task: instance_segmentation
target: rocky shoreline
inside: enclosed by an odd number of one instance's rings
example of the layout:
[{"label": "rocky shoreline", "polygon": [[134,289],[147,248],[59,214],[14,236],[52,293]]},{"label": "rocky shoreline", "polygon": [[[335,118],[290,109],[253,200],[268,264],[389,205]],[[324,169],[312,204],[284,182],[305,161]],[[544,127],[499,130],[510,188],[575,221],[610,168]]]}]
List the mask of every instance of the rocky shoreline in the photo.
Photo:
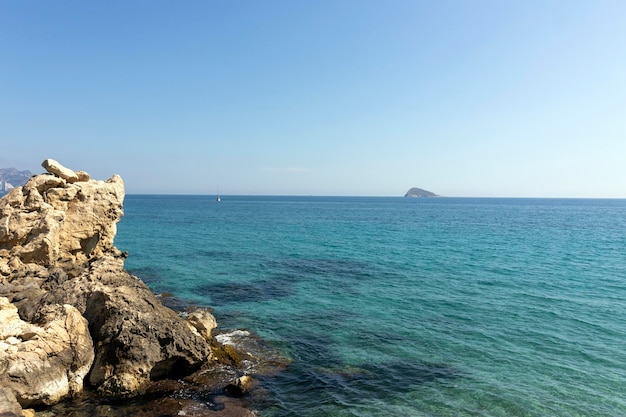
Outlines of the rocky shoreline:
[{"label": "rocky shoreline", "polygon": [[[71,171],[52,159],[41,164],[48,172],[34,176],[23,186],[15,189],[0,199],[0,416],[109,415],[140,415],[158,410],[159,415],[216,416],[250,416],[254,414],[236,401],[254,385],[253,364],[269,363],[220,341],[216,334],[217,322],[208,309],[196,309],[180,314],[164,306],[144,283],[123,268],[126,255],[113,246],[117,223],[123,214],[124,183],[117,174],[105,181],[92,180],[87,173]],[[72,404],[82,404],[84,414],[66,411]],[[279,368],[285,364],[277,359],[269,367]]]}]

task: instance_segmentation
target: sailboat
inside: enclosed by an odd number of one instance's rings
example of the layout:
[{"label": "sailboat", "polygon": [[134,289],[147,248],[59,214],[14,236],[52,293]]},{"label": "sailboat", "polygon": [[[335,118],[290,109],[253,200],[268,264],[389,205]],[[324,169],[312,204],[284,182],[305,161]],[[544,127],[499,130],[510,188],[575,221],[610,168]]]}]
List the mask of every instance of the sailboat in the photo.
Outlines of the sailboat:
[{"label": "sailboat", "polygon": [[216,202],[220,202],[221,200],[220,194],[219,193],[219,189],[218,187],[216,198]]}]

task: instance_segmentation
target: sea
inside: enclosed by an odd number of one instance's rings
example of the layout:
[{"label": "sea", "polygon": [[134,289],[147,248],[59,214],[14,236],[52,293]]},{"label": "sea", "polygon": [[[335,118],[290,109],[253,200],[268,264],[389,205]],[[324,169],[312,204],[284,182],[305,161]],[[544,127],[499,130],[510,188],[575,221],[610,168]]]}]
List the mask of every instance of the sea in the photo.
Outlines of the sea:
[{"label": "sea", "polygon": [[211,307],[221,330],[258,337],[290,361],[283,370],[258,377],[260,395],[251,397],[249,406],[262,417],[486,416],[626,416],[626,199],[557,199],[223,196],[218,204],[214,196],[154,195],[127,195],[115,243],[120,250],[129,252],[125,267],[147,283],[156,294],[171,294],[186,304]]}]

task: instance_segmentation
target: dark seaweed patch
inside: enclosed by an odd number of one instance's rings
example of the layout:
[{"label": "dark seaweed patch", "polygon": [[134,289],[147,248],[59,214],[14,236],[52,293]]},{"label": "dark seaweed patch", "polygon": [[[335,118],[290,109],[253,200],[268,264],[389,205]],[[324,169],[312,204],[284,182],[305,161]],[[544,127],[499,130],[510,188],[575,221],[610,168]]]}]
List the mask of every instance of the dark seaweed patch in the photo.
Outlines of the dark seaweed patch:
[{"label": "dark seaweed patch", "polygon": [[[307,330],[307,325],[303,327],[291,334],[287,341],[294,361],[290,366],[284,377],[300,379],[302,383],[316,389],[339,389],[343,386],[369,391],[373,388],[384,391],[391,388],[395,391],[404,390],[430,382],[461,378],[465,375],[460,369],[445,363],[434,363],[409,359],[405,360],[397,359],[379,362],[369,362],[359,365],[351,365],[345,362],[336,354],[332,341],[316,332]],[[393,335],[388,335],[383,339],[389,339]],[[405,339],[401,336],[396,336],[397,339]],[[381,343],[381,338],[374,340]]]},{"label": "dark seaweed patch", "polygon": [[313,377],[318,389],[339,390],[345,389],[350,392],[355,391],[363,393],[378,393],[405,392],[427,383],[458,378],[461,373],[456,369],[444,364],[404,361],[395,361],[376,364],[366,364],[358,366],[325,367],[314,369],[310,373]]},{"label": "dark seaweed patch", "polygon": [[370,265],[364,262],[342,259],[308,258],[299,258],[297,259],[286,259],[276,263],[272,267],[278,269],[286,269],[292,273],[302,277],[311,276],[338,277],[344,279],[348,277],[358,279],[366,279],[372,277]]},{"label": "dark seaweed patch", "polygon": [[306,282],[315,281],[322,287],[319,289],[332,293],[340,293],[348,295],[357,295],[351,289],[355,284],[364,280],[369,280],[375,275],[367,263],[357,261],[340,259],[310,258],[289,258],[265,263],[266,268],[273,278],[278,279],[287,279],[291,282]]},{"label": "dark seaweed patch", "polygon": [[[361,403],[366,399],[385,399],[392,398],[399,393],[407,393],[422,385],[439,383],[460,378],[464,376],[462,371],[444,363],[434,363],[397,360],[371,364],[353,365],[339,363],[331,353],[328,358],[328,363],[323,366],[314,366],[304,360],[295,361],[283,372],[272,378],[263,378],[263,383],[273,394],[264,406],[270,408],[281,408],[281,404],[310,404],[310,399],[313,395],[322,403],[355,404]],[[298,416],[297,410],[291,410],[288,415]]]},{"label": "dark seaweed patch", "polygon": [[[268,274],[267,278],[244,282],[230,282],[214,283],[198,287],[199,293],[210,297],[212,305],[218,306],[236,303],[255,302],[261,302],[290,296],[295,293],[294,285],[303,281],[314,280],[322,276],[327,282],[328,290],[346,292],[354,281],[370,277],[366,263],[346,260],[312,259],[284,259],[280,261],[268,261],[260,263],[260,267]],[[221,252],[205,252],[205,256],[215,256],[227,258],[235,255]]]},{"label": "dark seaweed patch", "polygon": [[216,250],[206,250],[204,251],[199,251],[197,254],[198,257],[203,257],[222,260],[227,261],[235,261],[239,260],[244,257],[249,259],[252,255],[234,252],[230,251]]},{"label": "dark seaweed patch", "polygon": [[[238,303],[259,302],[288,297],[295,293],[294,285],[300,282],[322,279],[320,281],[326,291],[350,294],[350,287],[357,281],[370,278],[372,275],[366,263],[348,260],[316,259],[294,259],[288,258],[279,260],[260,260],[259,269],[267,275],[263,278],[245,282],[220,282],[202,285],[197,288],[199,293],[210,297],[212,305],[218,306]],[[217,257],[233,261],[240,255],[231,252],[205,251],[202,256]]]},{"label": "dark seaweed patch", "polygon": [[378,364],[367,364],[362,367],[366,372],[363,377],[359,376],[357,379],[363,379],[364,385],[372,385],[379,388],[389,387],[393,386],[395,391],[403,391],[411,389],[417,386],[432,382],[454,379],[457,379],[463,376],[463,372],[459,369],[444,363],[434,363],[397,360],[399,361],[385,362]]},{"label": "dark seaweed patch", "polygon": [[264,279],[253,281],[236,283],[232,282],[216,283],[200,286],[198,289],[201,294],[209,296],[211,300],[211,304],[218,306],[236,303],[257,302],[261,302],[279,298],[287,297],[294,294],[293,286],[289,281],[281,280]]},{"label": "dark seaweed patch", "polygon": [[[283,404],[290,404],[290,409],[281,415],[296,416],[307,411],[297,409],[298,403],[305,407],[310,406],[310,398],[315,397],[320,402],[328,404],[358,404],[368,399],[378,399],[383,400],[392,398],[399,393],[407,393],[426,384],[437,384],[465,377],[463,371],[447,363],[435,363],[410,359],[394,359],[378,362],[367,362],[359,364],[350,364],[337,354],[333,342],[319,333],[309,330],[304,319],[303,326],[290,334],[287,341],[293,362],[283,371],[274,376],[261,377],[262,383],[271,393],[265,400],[261,407],[281,409]],[[393,336],[387,335],[379,338],[373,338],[369,342],[380,342]],[[395,338],[405,339],[399,335]]]}]

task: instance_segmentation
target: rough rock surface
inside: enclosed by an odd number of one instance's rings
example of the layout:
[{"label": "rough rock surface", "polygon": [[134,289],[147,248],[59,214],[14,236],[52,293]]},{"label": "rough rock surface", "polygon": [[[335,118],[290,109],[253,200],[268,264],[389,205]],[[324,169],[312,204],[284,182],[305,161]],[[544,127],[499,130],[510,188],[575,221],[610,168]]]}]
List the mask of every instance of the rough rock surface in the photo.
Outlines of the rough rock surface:
[{"label": "rough rock surface", "polygon": [[0,385],[0,416],[5,417],[19,417],[23,416],[22,409],[15,396],[12,390],[7,387]]},{"label": "rough rock surface", "polygon": [[187,321],[190,326],[202,336],[208,340],[212,339],[212,334],[213,330],[217,327],[217,323],[214,317],[208,310],[204,309],[196,309],[187,315]]},{"label": "rough rock surface", "polygon": [[0,200],[0,273],[4,275],[17,272],[23,264],[31,263],[44,266],[57,265],[70,266],[75,264],[82,265],[89,259],[113,251],[113,241],[117,230],[116,225],[123,213],[122,206],[124,195],[124,185],[122,180],[117,174],[105,182],[92,180],[70,184],[60,177],[50,174],[43,174],[31,178],[24,186],[15,189]]},{"label": "rough rock surface", "polygon": [[211,354],[211,332],[216,323],[208,311],[198,311],[189,322],[161,304],[145,284],[124,269],[124,256],[113,244],[117,225],[123,213],[124,183],[117,174],[106,181],[91,180],[88,174],[69,170],[55,161],[47,160],[44,165],[50,173],[34,176],[23,186],[0,198],[0,298],[0,348],[0,386],[7,387],[22,406],[40,406],[80,393],[85,381],[105,395],[122,396],[135,394],[149,381],[185,375],[199,368]]},{"label": "rough rock surface", "polygon": [[85,272],[76,277],[64,275],[62,271],[54,271],[45,285],[50,287],[40,301],[40,305],[67,303],[76,306],[88,321],[96,350],[96,358],[88,381],[106,395],[127,395],[138,391],[144,382],[169,377],[176,377],[192,372],[209,356],[210,348],[207,339],[194,330],[173,311],[164,307],[142,281],[123,270],[123,257],[106,256],[93,261]]},{"label": "rough rock surface", "polygon": [[0,363],[0,385],[11,388],[15,396],[22,406],[28,406],[40,404],[53,404],[67,396],[82,391],[83,380],[89,371],[94,359],[93,345],[87,322],[73,306],[65,304],[47,305],[40,310],[32,324],[20,319],[17,308],[4,297],[0,297]]}]

